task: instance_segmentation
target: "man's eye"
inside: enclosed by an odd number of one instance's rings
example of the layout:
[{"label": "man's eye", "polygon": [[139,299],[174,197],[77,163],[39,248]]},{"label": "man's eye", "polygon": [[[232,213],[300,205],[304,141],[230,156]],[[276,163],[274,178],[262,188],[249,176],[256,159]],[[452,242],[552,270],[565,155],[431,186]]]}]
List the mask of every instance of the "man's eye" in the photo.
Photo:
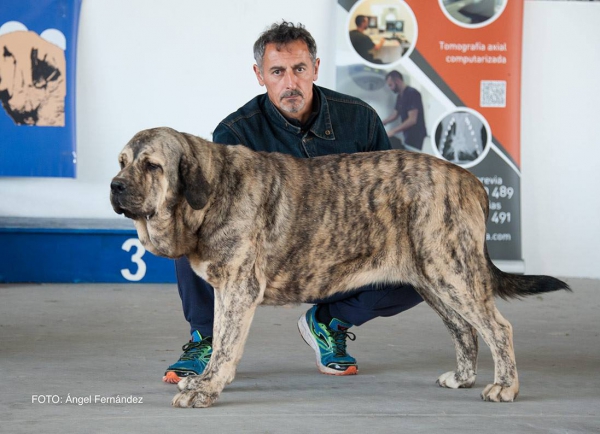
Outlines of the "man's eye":
[{"label": "man's eye", "polygon": [[273,75],[280,75],[281,71],[279,70],[274,70],[272,71]]},{"label": "man's eye", "polygon": [[299,67],[298,69],[297,67],[297,72],[303,72],[307,69],[303,67]]}]

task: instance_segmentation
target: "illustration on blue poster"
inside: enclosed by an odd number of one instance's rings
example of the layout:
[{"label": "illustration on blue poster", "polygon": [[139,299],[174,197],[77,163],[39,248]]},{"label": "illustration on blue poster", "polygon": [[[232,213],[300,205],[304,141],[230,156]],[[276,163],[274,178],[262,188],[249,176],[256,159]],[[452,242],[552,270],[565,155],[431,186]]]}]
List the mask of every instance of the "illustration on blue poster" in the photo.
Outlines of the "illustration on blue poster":
[{"label": "illustration on blue poster", "polygon": [[0,112],[0,176],[41,176],[74,177],[76,162],[75,129],[75,62],[77,27],[81,0],[7,0],[0,5],[0,51],[0,100],[2,108]]}]

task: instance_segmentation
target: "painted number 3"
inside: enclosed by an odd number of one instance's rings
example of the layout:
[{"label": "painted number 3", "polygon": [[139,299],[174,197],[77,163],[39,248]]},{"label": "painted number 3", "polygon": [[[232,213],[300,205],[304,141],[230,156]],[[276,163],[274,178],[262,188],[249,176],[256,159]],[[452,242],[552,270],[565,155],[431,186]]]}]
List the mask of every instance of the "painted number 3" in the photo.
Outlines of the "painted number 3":
[{"label": "painted number 3", "polygon": [[132,262],[137,265],[137,269],[135,273],[132,273],[128,268],[121,269],[121,273],[124,278],[129,281],[139,281],[143,279],[146,273],[146,264],[142,258],[146,251],[139,240],[140,239],[134,238],[130,238],[125,241],[121,248],[127,252],[130,252],[133,247],[137,250],[132,254],[131,259]]}]

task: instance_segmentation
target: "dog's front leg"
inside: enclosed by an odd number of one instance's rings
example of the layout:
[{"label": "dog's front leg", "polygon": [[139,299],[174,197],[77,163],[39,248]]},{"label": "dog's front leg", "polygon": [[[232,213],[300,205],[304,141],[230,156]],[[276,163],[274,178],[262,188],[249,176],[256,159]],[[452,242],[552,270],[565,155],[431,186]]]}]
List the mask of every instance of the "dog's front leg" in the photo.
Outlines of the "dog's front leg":
[{"label": "dog's front leg", "polygon": [[178,383],[179,393],[173,398],[172,405],[178,407],[207,407],[213,404],[218,398],[225,385],[230,383],[234,379],[237,364],[241,358],[248,333],[256,308],[262,298],[262,291],[255,277],[249,277],[241,282],[237,281],[220,289],[215,289],[215,308],[213,346],[213,351],[210,361],[202,375],[186,377]]}]

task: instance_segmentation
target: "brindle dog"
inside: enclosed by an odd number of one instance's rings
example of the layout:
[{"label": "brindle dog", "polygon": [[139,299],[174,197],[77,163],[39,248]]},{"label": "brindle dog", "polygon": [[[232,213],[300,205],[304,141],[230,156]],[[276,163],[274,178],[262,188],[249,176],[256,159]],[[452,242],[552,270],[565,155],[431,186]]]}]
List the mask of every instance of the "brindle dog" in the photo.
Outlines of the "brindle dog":
[{"label": "brindle dog", "polygon": [[111,202],[115,211],[133,219],[141,242],[151,253],[172,258],[187,256],[194,271],[215,288],[215,313],[212,357],[203,375],[183,378],[172,404],[179,407],[206,407],[215,402],[225,385],[233,380],[256,307],[261,304],[281,305],[322,298],[371,283],[401,282],[413,285],[446,324],[456,347],[457,369],[439,376],[438,385],[450,388],[470,387],[475,383],[479,332],[491,350],[495,366],[495,380],[484,389],[481,396],[486,401],[514,401],[519,390],[511,326],[495,307],[494,297],[511,298],[568,288],[564,282],[547,276],[523,276],[504,273],[491,263],[485,244],[488,198],[480,181],[467,170],[428,155],[397,150],[301,159],[282,154],[255,152],[243,146],[224,146],[166,128],[155,128],[137,133],[119,155],[121,170],[111,182]]}]

